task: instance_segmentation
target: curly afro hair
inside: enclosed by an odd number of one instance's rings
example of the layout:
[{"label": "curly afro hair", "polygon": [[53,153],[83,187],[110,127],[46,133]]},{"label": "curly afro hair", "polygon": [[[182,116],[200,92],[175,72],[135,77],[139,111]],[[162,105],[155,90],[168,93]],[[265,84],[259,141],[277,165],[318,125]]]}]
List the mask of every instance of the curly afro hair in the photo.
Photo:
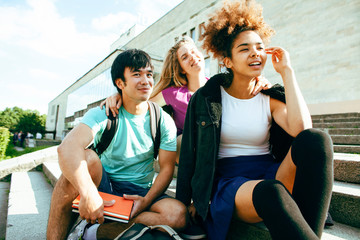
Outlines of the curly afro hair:
[{"label": "curly afro hair", "polygon": [[270,38],[275,32],[264,20],[262,14],[262,6],[254,1],[252,0],[243,0],[235,1],[225,0],[221,9],[217,10],[210,18],[204,29],[204,33],[200,40],[204,40],[203,47],[208,53],[211,52],[215,58],[217,58],[221,60],[226,57],[231,57],[231,51],[233,43],[238,34],[244,31],[251,30],[257,32],[266,45],[269,42]]}]

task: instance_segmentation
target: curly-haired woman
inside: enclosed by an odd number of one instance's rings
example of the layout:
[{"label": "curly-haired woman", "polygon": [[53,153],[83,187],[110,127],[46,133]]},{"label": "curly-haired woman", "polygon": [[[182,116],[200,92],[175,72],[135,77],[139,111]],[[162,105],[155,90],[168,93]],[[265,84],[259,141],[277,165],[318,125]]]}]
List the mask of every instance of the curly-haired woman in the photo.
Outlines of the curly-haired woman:
[{"label": "curly-haired woman", "polygon": [[[262,15],[262,7],[253,1],[227,1],[210,19],[205,27],[203,47],[215,57],[222,60],[229,73],[215,75],[191,97],[186,116],[180,157],[176,197],[188,206],[188,210],[193,217],[197,214],[203,218],[209,239],[221,240],[226,238],[232,217],[248,223],[264,222],[274,239],[320,239],[330,201],[333,180],[332,145],[331,139],[326,133],[312,128],[311,117],[296,80],[288,52],[280,47],[265,47],[274,32],[265,22]],[[255,85],[255,78],[261,75],[267,60],[267,55],[271,56],[273,67],[281,76],[284,86],[277,85],[255,96],[251,94]]]}]

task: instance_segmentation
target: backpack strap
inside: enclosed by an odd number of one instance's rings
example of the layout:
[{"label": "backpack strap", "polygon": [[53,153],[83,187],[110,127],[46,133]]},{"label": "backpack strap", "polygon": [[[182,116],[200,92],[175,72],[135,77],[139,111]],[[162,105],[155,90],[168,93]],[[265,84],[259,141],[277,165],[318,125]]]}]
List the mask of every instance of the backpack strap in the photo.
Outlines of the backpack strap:
[{"label": "backpack strap", "polygon": [[109,114],[107,121],[107,125],[106,128],[103,133],[100,140],[96,146],[91,148],[99,155],[101,155],[107,148],[110,144],[117,130],[118,123],[118,119],[117,115],[115,118],[112,114]]},{"label": "backpack strap", "polygon": [[[118,126],[118,116],[115,117],[110,113],[107,120],[107,125],[96,147],[92,144],[89,148],[93,150],[100,156],[107,148],[110,144],[117,130]],[[148,101],[150,116],[150,123],[151,133],[152,139],[154,143],[154,158],[157,158],[159,150],[161,134],[160,133],[160,106],[153,102]]]},{"label": "backpack strap", "polygon": [[161,229],[166,231],[173,239],[178,240],[183,240],[174,229],[167,225],[155,225],[153,226],[149,226],[150,229]]},{"label": "backpack strap", "polygon": [[[169,235],[167,237],[166,239],[183,240],[174,229],[167,225],[161,225],[147,226],[143,224],[137,223],[133,223],[130,227],[118,235],[114,240],[119,240],[124,239],[129,240],[129,239],[133,240],[142,239],[157,239],[155,235],[151,235],[150,231],[155,230],[162,230]],[[143,236],[150,232],[150,236]]]},{"label": "backpack strap", "polygon": [[152,139],[154,143],[154,158],[156,159],[158,155],[161,137],[160,128],[160,109],[159,105],[153,102],[149,101],[148,101],[150,116],[150,123]]}]

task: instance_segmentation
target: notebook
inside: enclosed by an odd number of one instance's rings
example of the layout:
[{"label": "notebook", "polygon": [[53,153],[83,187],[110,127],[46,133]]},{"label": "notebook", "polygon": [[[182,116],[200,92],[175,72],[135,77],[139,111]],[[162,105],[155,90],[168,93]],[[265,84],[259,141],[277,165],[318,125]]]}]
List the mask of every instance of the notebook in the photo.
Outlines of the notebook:
[{"label": "notebook", "polygon": [[[133,200],[129,200],[125,199],[122,197],[102,192],[98,192],[103,199],[104,200],[108,201],[115,200],[115,201],[114,205],[107,207],[106,205],[104,208],[104,218],[108,219],[125,223],[128,223],[133,205]],[[78,209],[79,204],[80,200],[80,194],[73,202],[72,206],[73,208],[73,212],[79,212]]]}]

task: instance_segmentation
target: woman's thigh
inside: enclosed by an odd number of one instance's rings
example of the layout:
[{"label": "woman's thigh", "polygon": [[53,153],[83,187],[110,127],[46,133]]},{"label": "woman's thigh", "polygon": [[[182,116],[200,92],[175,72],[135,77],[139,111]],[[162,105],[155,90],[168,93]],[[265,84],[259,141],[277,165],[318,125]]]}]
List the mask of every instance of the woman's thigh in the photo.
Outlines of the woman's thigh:
[{"label": "woman's thigh", "polygon": [[[241,220],[249,223],[253,223],[258,222],[262,220],[258,215],[253,204],[253,198],[252,200],[253,191],[255,187],[259,182],[264,180],[253,180],[243,183],[236,193],[235,200],[235,213],[237,217]],[[276,173],[275,179],[281,181],[291,194],[293,188],[295,177],[296,171],[296,167],[292,160],[291,155],[291,148],[283,161],[280,165]]]},{"label": "woman's thigh", "polygon": [[255,187],[259,182],[264,180],[253,180],[246,182],[240,186],[240,187],[237,191],[235,197],[235,210],[236,217],[245,222],[251,223],[255,223],[263,220],[258,216],[258,215],[253,204],[252,195],[253,195],[253,191]]},{"label": "woman's thigh", "polygon": [[292,192],[292,191],[295,179],[296,171],[296,167],[292,160],[291,155],[291,147],[288,153],[283,161],[279,167],[277,172],[276,175],[276,180],[278,180],[284,184],[284,185],[291,194]]}]

